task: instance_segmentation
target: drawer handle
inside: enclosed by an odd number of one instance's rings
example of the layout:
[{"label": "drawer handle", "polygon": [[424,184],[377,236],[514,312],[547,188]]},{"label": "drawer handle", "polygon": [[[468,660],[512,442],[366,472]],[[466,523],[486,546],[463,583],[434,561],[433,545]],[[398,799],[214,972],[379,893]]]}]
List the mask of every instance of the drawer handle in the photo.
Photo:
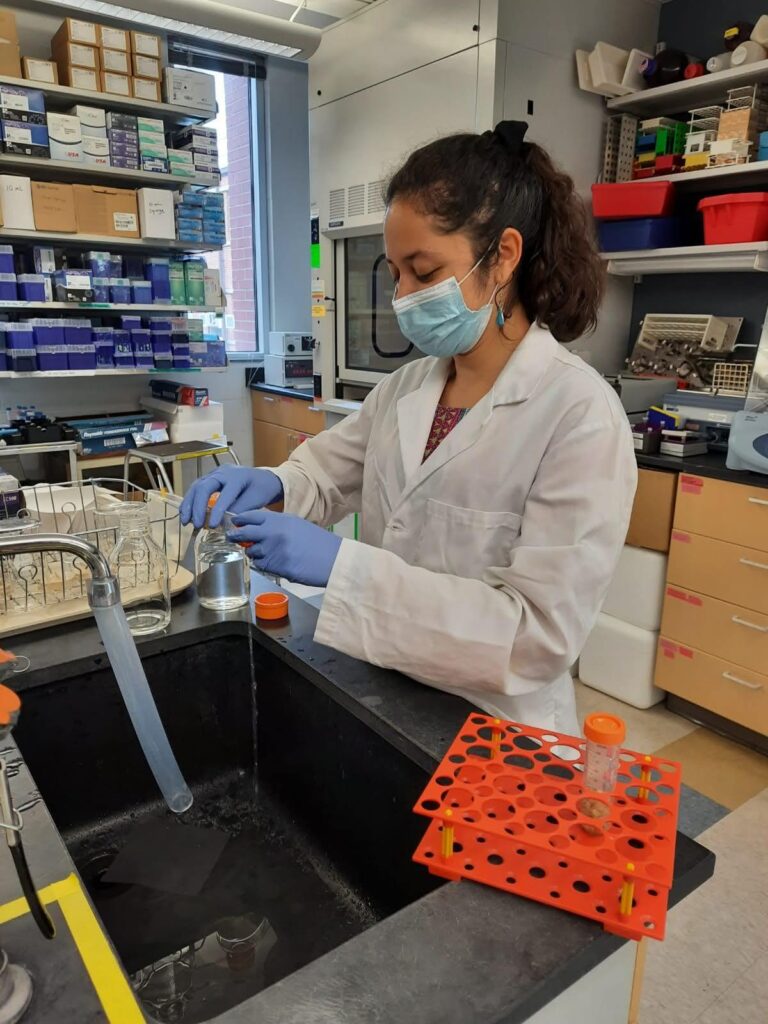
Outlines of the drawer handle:
[{"label": "drawer handle", "polygon": [[763,506],[768,506],[768,500],[754,497],[749,497],[747,502]]},{"label": "drawer handle", "polygon": [[262,398],[263,402],[274,403],[276,398],[264,395],[263,394]]},{"label": "drawer handle", "polygon": [[757,568],[768,571],[768,564],[760,563],[753,560],[748,559],[744,558],[740,558],[739,562],[744,565]]},{"label": "drawer handle", "polygon": [[722,674],[723,678],[747,688],[751,690],[762,690],[764,685],[750,682],[742,679],[728,672],[723,672]]},{"label": "drawer handle", "polygon": [[738,616],[732,616],[732,622],[763,633],[768,633],[768,626],[762,626],[743,619]]}]

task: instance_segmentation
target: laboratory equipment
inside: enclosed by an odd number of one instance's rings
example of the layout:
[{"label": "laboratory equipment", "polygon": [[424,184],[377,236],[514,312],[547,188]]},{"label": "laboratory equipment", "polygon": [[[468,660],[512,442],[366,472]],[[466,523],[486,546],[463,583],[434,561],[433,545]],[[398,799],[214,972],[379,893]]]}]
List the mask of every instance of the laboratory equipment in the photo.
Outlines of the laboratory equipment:
[{"label": "laboratory equipment", "polygon": [[121,587],[131,594],[131,602],[125,614],[131,633],[140,636],[156,633],[166,628],[171,620],[171,609],[168,559],[152,535],[149,509],[139,502],[122,502],[109,513],[117,519],[118,540],[109,557],[109,564]]},{"label": "laboratory equipment", "polygon": [[203,607],[217,611],[230,611],[246,604],[249,596],[249,567],[245,549],[240,545],[228,539],[227,534],[233,527],[233,513],[226,512],[219,526],[211,527],[209,521],[210,512],[218,498],[218,494],[211,496],[208,503],[209,512],[204,526],[198,534],[195,544],[195,559],[198,600]]},{"label": "laboratory equipment", "polygon": [[730,433],[726,463],[729,469],[749,470],[762,473],[768,473],[768,314],[764,322],[744,409],[734,414]]},{"label": "laboratory equipment", "polygon": [[265,354],[264,361],[265,383],[281,387],[311,387],[313,380],[313,354],[304,352],[291,355]]},{"label": "laboratory equipment", "polygon": [[626,728],[623,720],[613,715],[601,713],[592,713],[585,718],[584,733],[586,739],[585,752],[584,785],[588,789],[603,793],[611,792],[616,784],[619,764],[620,744],[625,740]]},{"label": "laboratory equipment", "polygon": [[687,313],[647,313],[644,318],[627,364],[630,372],[641,376],[646,375],[672,377],[685,381],[689,387],[706,388],[711,386],[716,362],[721,362],[723,354],[733,351],[743,321],[743,317],[729,317]]},{"label": "laboratory equipment", "polygon": [[120,587],[103,553],[93,544],[78,537],[59,534],[35,534],[28,536],[0,537],[0,565],[6,556],[27,555],[70,555],[84,564],[89,572],[87,583],[88,604],[93,614],[128,713],[149,766],[170,809],[179,814],[192,806],[193,798],[181,774],[160,718],[120,600]]},{"label": "laboratory equipment", "polygon": [[601,794],[586,789],[587,755],[584,740],[473,712],[463,724],[413,810],[431,821],[413,857],[433,874],[455,881],[466,878],[576,913],[601,923],[607,931],[632,939],[664,937],[667,904],[672,881],[681,777],[680,765],[669,760],[615,747],[620,767],[613,789],[603,795],[609,812],[603,821],[584,814],[578,805],[583,798],[601,799]]},{"label": "laboratory equipment", "polygon": [[281,332],[271,331],[269,335],[269,342],[268,353],[279,355],[290,355],[304,353],[312,353],[314,348],[314,339],[311,335],[294,332]]}]

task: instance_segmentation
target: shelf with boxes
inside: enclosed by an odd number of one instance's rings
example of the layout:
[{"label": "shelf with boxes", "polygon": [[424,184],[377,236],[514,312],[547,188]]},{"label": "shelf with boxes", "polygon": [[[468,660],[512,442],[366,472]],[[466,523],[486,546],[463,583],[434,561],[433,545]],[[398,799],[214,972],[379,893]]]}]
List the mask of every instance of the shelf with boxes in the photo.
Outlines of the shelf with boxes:
[{"label": "shelf with boxes", "polygon": [[170,239],[165,240],[115,236],[106,234],[80,233],[28,230],[0,227],[0,243],[15,242],[44,243],[82,249],[102,248],[107,246],[122,251],[163,252],[175,252],[184,253],[220,251],[224,247],[220,244],[193,243]]},{"label": "shelf with boxes", "polygon": [[197,71],[164,67],[164,45],[161,37],[139,28],[120,27],[69,17],[65,18],[50,41],[50,60],[41,48],[41,40],[35,39],[36,56],[22,56],[16,16],[10,9],[0,9],[0,71],[9,78],[40,83],[51,91],[65,86],[81,93],[115,97],[125,104],[132,99],[159,105],[162,97],[171,105],[204,110],[204,120],[216,115],[215,87],[212,76]]},{"label": "shelf with boxes", "polygon": [[125,184],[141,184],[177,187],[187,184],[202,186],[211,184],[204,179],[193,176],[164,174],[136,169],[107,166],[86,165],[70,162],[0,153],[0,171],[34,174],[36,180],[103,182],[115,183],[118,187]]},{"label": "shelf with boxes", "polygon": [[[39,371],[21,372],[0,370],[0,379],[53,379],[86,377],[87,378],[103,376],[144,376],[169,372],[166,368],[146,367],[148,368],[123,367],[119,368],[97,368],[89,370]],[[184,368],[176,367],[172,370],[173,374],[219,373],[226,372],[227,367],[217,366],[215,367],[188,367]]]},{"label": "shelf with boxes", "polygon": [[74,253],[62,248],[0,245],[0,369],[17,373],[135,367],[142,368],[181,369],[227,365],[223,342],[213,335],[206,336],[205,317],[193,316],[200,307],[221,308],[222,300],[218,270],[208,268],[200,257],[182,259],[94,250]]}]

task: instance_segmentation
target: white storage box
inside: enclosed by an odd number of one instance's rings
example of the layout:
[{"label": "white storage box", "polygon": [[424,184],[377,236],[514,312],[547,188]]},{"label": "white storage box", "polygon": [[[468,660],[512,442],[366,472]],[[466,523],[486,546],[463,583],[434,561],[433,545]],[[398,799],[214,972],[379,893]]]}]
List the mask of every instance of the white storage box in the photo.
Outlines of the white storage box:
[{"label": "white storage box", "polygon": [[648,708],[664,699],[664,692],[656,687],[653,681],[658,632],[640,629],[601,612],[592,632],[586,642],[579,659],[579,677],[583,683],[638,708]]},{"label": "white storage box", "polygon": [[208,406],[192,406],[180,405],[150,397],[141,398],[141,406],[168,423],[170,441],[174,443],[193,441],[204,441],[222,439],[224,435],[223,405],[219,402],[209,401]]},{"label": "white storage box", "polygon": [[658,631],[660,626],[666,576],[667,556],[660,552],[626,545],[623,549],[617,568],[610,585],[602,610],[606,614],[643,630]]}]

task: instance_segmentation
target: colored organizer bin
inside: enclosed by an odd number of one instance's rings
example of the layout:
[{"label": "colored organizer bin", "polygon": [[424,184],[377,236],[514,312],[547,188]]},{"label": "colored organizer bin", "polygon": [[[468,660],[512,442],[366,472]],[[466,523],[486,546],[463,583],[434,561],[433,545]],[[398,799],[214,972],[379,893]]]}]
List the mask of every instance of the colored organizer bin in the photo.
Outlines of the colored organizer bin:
[{"label": "colored organizer bin", "polygon": [[698,210],[703,214],[704,236],[705,244],[709,245],[759,241],[768,240],[768,192],[753,192],[728,194],[704,198],[698,204]]},{"label": "colored organizer bin", "polygon": [[667,216],[671,214],[675,197],[674,182],[665,182],[646,181],[640,182],[592,184],[592,201],[594,218],[602,220],[613,220]]},{"label": "colored organizer bin", "polygon": [[[681,778],[680,765],[666,759],[622,749],[617,784],[611,793],[596,793],[583,788],[585,740],[473,713],[449,748],[413,810],[432,820],[413,857],[436,875],[456,881],[465,878],[563,909],[602,923],[606,931],[632,939],[664,937],[669,892],[672,885]],[[590,800],[591,814],[583,813],[583,798]]]},{"label": "colored organizer bin", "polygon": [[607,252],[637,250],[672,247],[682,244],[682,225],[677,217],[656,217],[623,220],[603,221],[596,226],[601,250]]}]

